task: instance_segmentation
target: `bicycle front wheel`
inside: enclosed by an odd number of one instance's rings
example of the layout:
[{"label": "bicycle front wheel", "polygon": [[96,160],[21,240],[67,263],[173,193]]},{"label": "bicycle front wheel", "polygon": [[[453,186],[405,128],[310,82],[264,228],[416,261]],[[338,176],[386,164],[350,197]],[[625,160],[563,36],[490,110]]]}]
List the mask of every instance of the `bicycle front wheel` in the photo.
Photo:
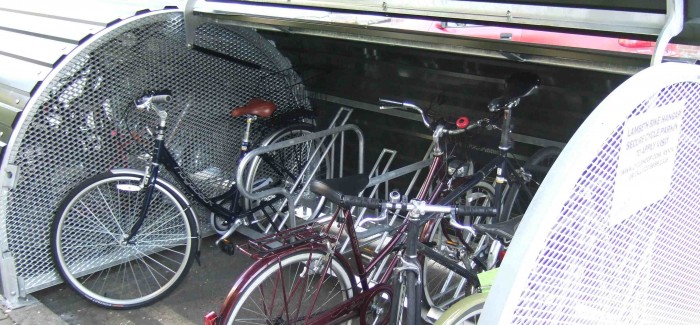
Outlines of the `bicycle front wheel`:
[{"label": "bicycle front wheel", "polygon": [[[421,272],[423,283],[425,308],[436,308],[440,311],[444,311],[451,305],[465,296],[473,293],[475,289],[474,284],[445,266],[428,258],[424,258]],[[468,270],[480,270],[481,266],[475,265],[470,257],[478,250],[485,245],[487,238],[483,236],[475,237],[467,232],[455,229],[446,222],[438,222],[432,228],[428,242],[434,246],[434,250],[449,258],[456,264]],[[487,207],[494,205],[494,189],[489,183],[481,182],[472,187],[456,204]],[[491,217],[475,216],[465,224],[486,223],[491,223]]]},{"label": "bicycle front wheel", "polygon": [[51,247],[54,262],[62,278],[83,297],[100,306],[117,309],[137,308],[156,302],[171,292],[180,282],[188,272],[198,245],[195,218],[181,196],[159,180],[156,184],[146,217],[136,236],[126,243],[128,235],[139,216],[144,200],[145,189],[140,188],[142,177],[139,173],[119,174],[108,172],[84,181],[72,190],[62,202],[55,216],[51,230]]},{"label": "bicycle front wheel", "polygon": [[474,325],[478,324],[487,297],[487,293],[478,293],[463,299],[454,305],[444,313],[442,315],[434,324],[437,325]]},{"label": "bicycle front wheel", "polygon": [[[309,319],[337,306],[353,296],[351,273],[333,257],[327,258],[324,253],[313,251],[302,251],[285,256],[263,267],[246,283],[241,285],[243,289],[239,295],[231,303],[228,314],[224,320],[224,324],[306,324]],[[252,268],[259,267],[253,263]],[[351,320],[345,324],[350,325]]]}]

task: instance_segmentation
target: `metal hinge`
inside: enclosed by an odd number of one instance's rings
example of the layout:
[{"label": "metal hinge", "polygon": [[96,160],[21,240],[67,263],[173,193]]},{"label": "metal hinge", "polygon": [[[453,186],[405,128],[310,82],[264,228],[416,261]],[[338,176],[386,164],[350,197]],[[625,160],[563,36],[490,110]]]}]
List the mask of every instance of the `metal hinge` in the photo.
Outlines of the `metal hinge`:
[{"label": "metal hinge", "polygon": [[18,177],[19,167],[15,165],[7,165],[6,168],[2,172],[0,176],[0,185],[4,188],[13,189],[16,185]]}]

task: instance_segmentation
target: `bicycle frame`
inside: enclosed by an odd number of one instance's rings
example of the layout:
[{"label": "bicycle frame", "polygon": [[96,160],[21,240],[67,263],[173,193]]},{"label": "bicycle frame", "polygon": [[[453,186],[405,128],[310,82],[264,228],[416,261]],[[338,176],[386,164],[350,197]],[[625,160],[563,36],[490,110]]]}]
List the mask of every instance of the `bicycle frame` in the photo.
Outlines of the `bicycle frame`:
[{"label": "bicycle frame", "polygon": [[[201,204],[213,213],[226,217],[228,222],[234,222],[267,207],[269,205],[262,205],[244,212],[238,211],[237,203],[242,196],[235,186],[218,196],[210,198],[199,189],[194,182],[177,162],[165,145],[164,136],[166,114],[162,117],[160,112],[161,121],[156,130],[156,137],[152,154],[151,164],[147,169],[142,186],[147,187],[142,208],[138,218],[131,230],[126,242],[130,241],[138,232],[147,214],[155,184],[162,166],[172,174],[175,180],[179,184]],[[250,144],[250,132],[251,124],[256,118],[248,116],[245,132],[242,141],[238,163],[247,155]],[[261,155],[261,159],[280,172],[286,174],[291,174],[287,169],[265,155]],[[234,209],[230,210],[215,202],[225,198],[230,198]],[[275,227],[276,232],[280,230]]]}]

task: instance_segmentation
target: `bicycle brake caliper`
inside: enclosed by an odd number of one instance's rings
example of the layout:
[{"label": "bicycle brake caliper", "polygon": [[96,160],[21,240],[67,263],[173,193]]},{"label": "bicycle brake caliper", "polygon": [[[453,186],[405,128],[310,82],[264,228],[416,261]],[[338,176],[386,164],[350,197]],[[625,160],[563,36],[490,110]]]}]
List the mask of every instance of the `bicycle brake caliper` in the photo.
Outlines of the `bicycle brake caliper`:
[{"label": "bicycle brake caliper", "polygon": [[421,273],[419,265],[416,262],[407,260],[402,256],[399,257],[401,263],[399,264],[402,264],[394,268],[394,272],[399,274],[400,278],[404,271],[410,271],[415,273],[417,277],[416,282],[417,280],[417,284],[421,284]]}]

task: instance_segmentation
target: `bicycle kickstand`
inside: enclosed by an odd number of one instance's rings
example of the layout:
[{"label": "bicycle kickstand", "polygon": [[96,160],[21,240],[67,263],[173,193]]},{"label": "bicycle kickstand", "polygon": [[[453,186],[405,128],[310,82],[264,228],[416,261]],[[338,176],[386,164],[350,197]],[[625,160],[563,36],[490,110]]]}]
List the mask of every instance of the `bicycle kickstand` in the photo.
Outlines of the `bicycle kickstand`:
[{"label": "bicycle kickstand", "polygon": [[237,230],[237,228],[244,224],[243,220],[239,218],[232,223],[230,227],[224,235],[215,242],[216,244],[221,250],[229,255],[234,255],[235,251],[235,247],[233,243],[227,239]]}]

